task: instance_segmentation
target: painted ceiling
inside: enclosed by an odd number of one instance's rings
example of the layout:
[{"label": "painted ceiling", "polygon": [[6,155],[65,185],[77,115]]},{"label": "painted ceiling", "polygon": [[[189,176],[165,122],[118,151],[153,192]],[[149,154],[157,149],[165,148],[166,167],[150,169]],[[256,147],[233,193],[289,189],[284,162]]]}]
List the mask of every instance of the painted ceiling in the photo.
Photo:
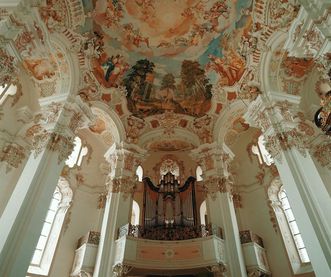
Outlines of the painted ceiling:
[{"label": "painted ceiling", "polygon": [[[291,0],[254,1],[250,0],[51,0],[45,0],[39,8],[40,24],[32,21],[33,32],[24,31],[17,37],[15,44],[22,56],[24,68],[33,76],[42,97],[53,95],[57,91],[65,90],[69,81],[69,69],[59,46],[55,45],[50,51],[38,51],[34,49],[47,49],[49,35],[60,34],[69,44],[66,49],[78,56],[79,78],[78,95],[91,106],[97,105],[118,115],[129,142],[143,145],[152,151],[175,151],[186,150],[198,145],[212,142],[215,138],[215,129],[219,128],[222,120],[222,129],[231,128],[226,138],[229,144],[233,143],[235,136],[246,131],[248,127],[240,118],[244,110],[244,104],[255,99],[261,93],[259,75],[262,54],[268,51],[266,42],[276,30],[287,30],[299,10],[297,5]],[[293,77],[299,85],[312,68],[312,61],[287,57],[286,53],[277,48],[273,69],[270,73],[272,87],[288,87],[288,93],[296,94],[297,89],[293,84]],[[109,135],[106,119],[99,115],[98,120],[88,129],[109,144],[114,140]],[[272,77],[279,72],[283,72],[281,79]],[[156,143],[158,136],[165,136],[160,143]],[[57,80],[68,80],[60,83],[63,88],[57,85]],[[223,117],[229,112],[229,116]]]},{"label": "painted ceiling", "polygon": [[[128,109],[135,116],[142,118],[167,111],[199,117],[203,116],[211,108],[212,87],[216,85],[233,86],[243,75],[246,63],[242,50],[238,48],[242,41],[249,37],[252,24],[251,11],[251,0],[180,0],[169,0],[165,1],[149,0],[98,0],[93,3],[85,0],[84,5],[86,13],[90,15],[81,31],[95,34],[94,48],[102,51],[91,60],[93,75],[104,88],[124,86],[127,92]],[[110,101],[111,95],[106,93],[102,96],[104,101]]]}]

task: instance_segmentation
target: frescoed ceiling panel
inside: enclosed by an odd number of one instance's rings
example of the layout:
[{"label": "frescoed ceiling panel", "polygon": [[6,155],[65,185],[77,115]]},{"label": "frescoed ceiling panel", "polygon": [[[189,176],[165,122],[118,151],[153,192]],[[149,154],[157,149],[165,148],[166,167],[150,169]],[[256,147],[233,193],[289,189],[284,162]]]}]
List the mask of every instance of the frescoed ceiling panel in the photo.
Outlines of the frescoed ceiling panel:
[{"label": "frescoed ceiling panel", "polygon": [[[249,37],[252,24],[251,11],[252,0],[223,0],[219,1],[193,0],[180,1],[176,0],[163,1],[151,0],[99,0],[92,2],[84,0],[85,12],[91,15],[81,32],[92,32],[96,36],[94,43],[100,51],[91,61],[91,66],[95,77],[102,86],[107,89],[113,87],[125,86],[127,93],[128,107],[131,113],[140,118],[169,111],[201,117],[211,108],[212,85],[233,86],[242,77],[245,70],[246,63],[243,53],[244,49],[239,49],[240,42]],[[102,100],[110,101],[110,97]]]}]

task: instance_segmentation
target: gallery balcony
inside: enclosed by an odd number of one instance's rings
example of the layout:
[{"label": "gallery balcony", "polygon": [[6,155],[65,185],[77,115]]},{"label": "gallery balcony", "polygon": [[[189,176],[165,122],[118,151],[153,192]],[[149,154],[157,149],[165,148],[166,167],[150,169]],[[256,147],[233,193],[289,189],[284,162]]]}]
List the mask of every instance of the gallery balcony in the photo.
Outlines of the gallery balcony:
[{"label": "gallery balcony", "polygon": [[130,272],[130,275],[140,275],[147,272],[150,274],[186,274],[212,271],[214,267],[221,267],[225,268],[226,263],[224,241],[222,237],[222,229],[216,226],[210,225],[188,226],[160,226],[156,228],[149,229],[145,229],[141,226],[128,224],[119,229],[119,237],[116,243],[116,256],[115,265],[121,266],[125,265]]},{"label": "gallery balcony", "polygon": [[[171,226],[171,228],[160,227],[153,230],[145,229],[142,226],[127,224],[118,229],[118,238],[115,242],[116,254],[113,270],[122,272],[122,275],[145,275],[146,273],[154,275],[180,275],[219,271],[226,270],[227,260],[225,247],[226,239],[223,240],[222,229],[214,225],[203,225],[187,227]],[[248,230],[239,232],[247,271],[252,276],[271,276],[262,238]],[[93,270],[95,262],[99,240],[100,233],[96,232],[90,232],[80,239],[75,253],[75,258],[72,271],[71,276],[80,276],[79,274],[83,272],[93,274]]]}]

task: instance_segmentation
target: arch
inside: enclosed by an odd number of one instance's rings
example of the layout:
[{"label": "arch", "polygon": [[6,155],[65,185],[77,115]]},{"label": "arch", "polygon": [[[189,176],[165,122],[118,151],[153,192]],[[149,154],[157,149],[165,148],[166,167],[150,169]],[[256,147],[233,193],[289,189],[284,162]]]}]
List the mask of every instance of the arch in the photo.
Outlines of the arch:
[{"label": "arch", "polygon": [[99,101],[90,102],[92,103],[92,110],[93,114],[98,115],[99,115],[105,118],[106,124],[111,132],[112,135],[114,139],[114,142],[119,143],[122,141],[125,141],[126,135],[125,129],[119,117],[116,113],[116,112],[109,108],[106,104]]},{"label": "arch", "polygon": [[207,220],[207,209],[206,200],[205,200],[201,203],[200,208],[200,222],[202,225],[206,225],[208,223]]},{"label": "arch", "polygon": [[139,225],[140,219],[140,208],[138,203],[134,200],[132,202],[131,222],[131,224],[134,225]]},{"label": "arch", "polygon": [[[195,146],[201,145],[200,144],[200,140],[197,134],[185,129],[174,128],[174,132],[171,136],[172,140],[179,139],[177,140],[185,141]],[[158,128],[158,129],[147,132],[143,134],[139,137],[138,145],[142,147],[143,148],[148,147],[152,142],[159,141],[161,137],[162,139],[164,136],[164,129],[162,128]]]},{"label": "arch", "polygon": [[203,176],[202,178],[203,173],[202,169],[200,165],[198,165],[196,169],[196,177],[197,181],[203,181]]},{"label": "arch", "polygon": [[88,148],[82,144],[82,139],[81,141],[80,137],[76,136],[74,140],[74,148],[72,152],[67,159],[65,163],[67,165],[71,168],[75,167],[73,166],[78,166],[78,168],[81,164],[84,156],[86,156],[88,152]]},{"label": "arch", "polygon": [[228,131],[231,129],[233,121],[238,117],[242,115],[246,112],[247,108],[248,107],[244,104],[246,103],[238,100],[230,104],[226,110],[222,112],[220,116],[217,120],[213,131],[213,137],[216,142],[217,140],[217,143],[222,144]]},{"label": "arch", "polygon": [[[68,72],[69,70],[68,78],[63,78],[67,80],[67,84],[63,79],[59,88],[60,91],[68,92],[69,95],[76,94],[79,88],[80,82],[80,73],[81,71],[79,67],[79,63],[77,55],[72,51],[68,51],[71,47],[70,43],[67,38],[63,34],[59,33],[52,33],[52,36],[50,38],[50,42],[52,46],[61,50],[61,52],[64,56],[68,66]],[[46,34],[49,32],[45,32]]]},{"label": "arch", "polygon": [[141,165],[139,165],[136,170],[136,174],[138,178],[138,181],[141,182],[142,182],[143,176],[143,169]]},{"label": "arch", "polygon": [[266,42],[266,48],[270,50],[263,53],[261,57],[260,68],[260,72],[259,72],[261,83],[261,91],[267,93],[273,91],[277,92],[281,91],[278,80],[277,81],[277,86],[272,85],[270,81],[275,79],[270,76],[270,71],[277,71],[278,74],[280,64],[283,60],[278,58],[277,70],[273,64],[272,66],[272,58],[278,48],[278,50],[282,49],[287,39],[288,33],[286,32],[277,31],[272,34],[270,38]]}]

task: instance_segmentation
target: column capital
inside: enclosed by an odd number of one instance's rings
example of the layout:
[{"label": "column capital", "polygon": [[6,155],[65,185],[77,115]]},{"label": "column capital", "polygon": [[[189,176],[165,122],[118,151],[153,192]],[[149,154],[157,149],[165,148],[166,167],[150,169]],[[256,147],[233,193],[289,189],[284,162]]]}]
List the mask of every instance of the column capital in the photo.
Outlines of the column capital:
[{"label": "column capital", "polygon": [[59,151],[58,161],[59,163],[66,159],[73,150],[75,133],[80,129],[86,127],[93,121],[94,117],[88,107],[83,103],[79,97],[72,99],[66,99],[67,102],[64,104],[62,99],[56,102],[45,101],[40,113],[37,114],[34,119],[33,125],[27,128],[25,132],[25,137],[30,143],[31,149],[36,157],[46,148],[51,151]]},{"label": "column capital", "polygon": [[[16,62],[15,58],[8,53],[5,49],[0,49],[0,62],[1,66],[0,77],[0,86],[5,86],[3,85],[17,83],[17,74],[18,70],[16,66]],[[0,40],[0,44],[1,46],[1,42]]]},{"label": "column capital", "polygon": [[309,138],[314,132],[313,127],[306,123],[303,114],[300,113],[299,106],[300,97],[276,93],[271,93],[267,96],[260,96],[254,101],[252,103],[244,116],[245,120],[252,126],[260,128],[265,136],[266,144],[266,148],[273,158],[281,161],[282,157],[281,152],[295,147],[301,154],[306,155],[306,150],[309,146]]},{"label": "column capital", "polygon": [[138,181],[132,178],[128,177],[123,177],[125,178],[118,178],[110,179],[108,180],[106,185],[108,189],[108,192],[115,193],[121,193],[123,194],[123,198],[125,201],[128,197],[128,196],[133,194],[138,184]]},{"label": "column capital", "polygon": [[0,130],[0,162],[5,162],[6,164],[6,170],[7,172],[14,168],[18,168],[19,166],[25,159],[27,157],[30,150],[29,144],[23,138],[19,137],[16,136],[9,133],[5,130]]},{"label": "column capital", "polygon": [[233,182],[228,178],[220,176],[210,176],[203,180],[203,186],[204,192],[208,195],[210,195],[213,200],[215,200],[217,195],[215,194],[218,192],[225,193],[227,192],[232,193],[233,191]]},{"label": "column capital", "polygon": [[202,167],[205,179],[211,176],[221,176],[227,178],[230,174],[228,170],[229,163],[231,162],[234,157],[233,152],[224,144],[220,145],[215,142],[201,145],[197,148],[191,151],[191,156],[196,159],[198,164]]},{"label": "column capital", "polygon": [[296,124],[295,120],[299,111],[299,104],[302,97],[276,92],[269,92],[268,95],[260,95],[252,102],[250,104],[247,111],[244,115],[244,118],[251,126],[260,128],[264,132],[270,132],[270,127],[275,129],[279,126],[282,126],[284,128],[291,128]]}]

